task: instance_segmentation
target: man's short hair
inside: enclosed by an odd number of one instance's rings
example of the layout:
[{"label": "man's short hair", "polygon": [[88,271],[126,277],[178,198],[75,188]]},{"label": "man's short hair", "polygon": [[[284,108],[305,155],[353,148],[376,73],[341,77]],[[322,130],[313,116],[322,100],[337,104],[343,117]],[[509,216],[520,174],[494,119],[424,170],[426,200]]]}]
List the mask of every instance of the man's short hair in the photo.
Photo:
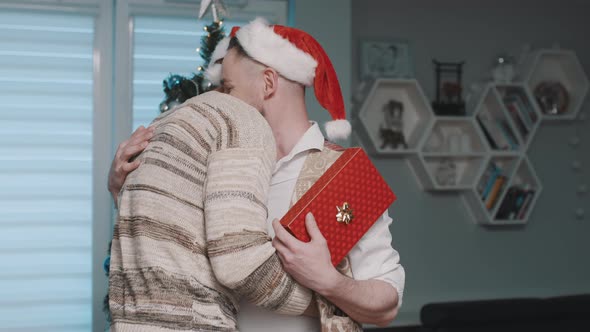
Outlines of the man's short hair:
[{"label": "man's short hair", "polygon": [[237,37],[233,36],[230,40],[227,51],[228,50],[235,49],[237,54],[242,57],[244,57],[252,59],[248,54],[239,41]]}]

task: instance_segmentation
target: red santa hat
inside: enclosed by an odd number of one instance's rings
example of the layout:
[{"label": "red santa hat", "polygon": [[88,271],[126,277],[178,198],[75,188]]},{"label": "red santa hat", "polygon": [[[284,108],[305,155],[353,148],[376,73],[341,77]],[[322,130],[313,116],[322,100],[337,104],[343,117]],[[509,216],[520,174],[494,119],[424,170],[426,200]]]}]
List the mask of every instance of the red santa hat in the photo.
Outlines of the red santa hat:
[{"label": "red santa hat", "polygon": [[[329,57],[321,46],[312,36],[301,30],[279,25],[270,25],[264,20],[259,18],[241,28],[233,27],[231,37],[236,37],[248,55],[257,61],[274,69],[285,78],[307,86],[313,86],[317,100],[330,114],[333,120],[326,123],[325,126],[327,137],[331,140],[348,138],[351,131],[351,125],[346,119],[343,97],[337,76]],[[214,53],[221,47],[219,54],[224,54],[227,50],[227,45],[218,45]],[[219,66],[219,75],[221,71]]]}]

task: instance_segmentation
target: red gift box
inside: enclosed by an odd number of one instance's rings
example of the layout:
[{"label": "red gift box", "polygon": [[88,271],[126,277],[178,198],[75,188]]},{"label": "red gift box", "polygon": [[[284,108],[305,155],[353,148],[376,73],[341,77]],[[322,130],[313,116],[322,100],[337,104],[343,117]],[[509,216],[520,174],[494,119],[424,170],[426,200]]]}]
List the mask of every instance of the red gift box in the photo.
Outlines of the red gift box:
[{"label": "red gift box", "polygon": [[333,265],[336,266],[384,212],[397,198],[365,153],[361,148],[348,148],[335,162],[291,208],[280,222],[286,228],[298,239],[305,242],[309,242],[310,238],[305,226],[305,216],[312,211],[322,235],[326,238],[330,252]]}]

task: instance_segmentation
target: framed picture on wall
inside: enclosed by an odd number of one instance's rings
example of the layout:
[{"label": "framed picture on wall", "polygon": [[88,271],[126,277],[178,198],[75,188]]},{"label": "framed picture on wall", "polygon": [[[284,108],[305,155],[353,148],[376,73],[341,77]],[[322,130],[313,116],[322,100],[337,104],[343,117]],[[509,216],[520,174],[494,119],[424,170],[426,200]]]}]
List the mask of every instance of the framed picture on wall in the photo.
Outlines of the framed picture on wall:
[{"label": "framed picture on wall", "polygon": [[414,74],[413,62],[412,62],[410,45],[408,41],[404,40],[379,41],[377,40],[363,40],[360,46],[360,74],[361,80],[379,78],[412,78]]}]

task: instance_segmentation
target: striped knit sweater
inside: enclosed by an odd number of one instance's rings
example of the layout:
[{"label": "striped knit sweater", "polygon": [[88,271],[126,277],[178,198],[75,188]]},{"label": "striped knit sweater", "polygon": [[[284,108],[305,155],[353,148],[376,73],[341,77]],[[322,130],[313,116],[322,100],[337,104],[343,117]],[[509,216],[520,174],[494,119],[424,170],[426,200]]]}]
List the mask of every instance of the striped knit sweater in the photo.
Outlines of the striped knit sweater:
[{"label": "striped knit sweater", "polygon": [[276,154],[274,139],[267,123],[258,111],[239,100],[225,94],[210,92],[191,99],[175,110],[161,115],[154,120],[155,135],[141,155],[141,166],[129,175],[119,196],[119,213],[113,236],[109,277],[109,305],[112,317],[111,331],[237,331],[238,298],[242,296],[255,304],[283,314],[300,315],[311,302],[311,293],[285,273],[266,232],[266,202]]}]

